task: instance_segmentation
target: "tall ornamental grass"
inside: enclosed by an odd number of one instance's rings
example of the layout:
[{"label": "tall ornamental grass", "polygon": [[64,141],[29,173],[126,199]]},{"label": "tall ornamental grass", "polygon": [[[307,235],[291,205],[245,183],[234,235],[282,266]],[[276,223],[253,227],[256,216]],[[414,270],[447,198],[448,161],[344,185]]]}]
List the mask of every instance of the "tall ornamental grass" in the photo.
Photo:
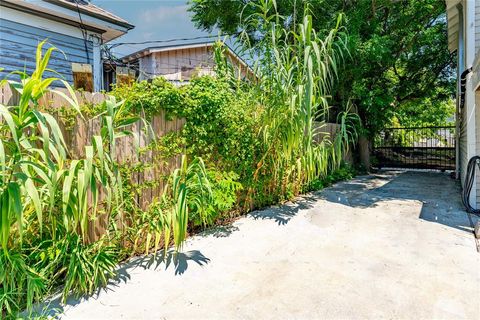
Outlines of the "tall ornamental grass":
[{"label": "tall ornamental grass", "polygon": [[[16,72],[21,81],[7,83],[19,94],[18,104],[0,106],[0,315],[12,319],[21,310],[31,311],[33,304],[60,290],[65,300],[70,294],[80,295],[92,293],[114,276],[117,263],[136,253],[151,253],[163,248],[165,255],[172,245],[177,252],[189,233],[252,209],[289,199],[302,192],[326,185],[337,179],[348,176],[350,172],[338,170],[349,147],[355,140],[358,118],[347,110],[340,112],[337,121],[341,128],[333,139],[325,135],[324,127],[329,111],[329,93],[334,85],[339,67],[349,56],[345,44],[348,38],[339,18],[336,28],[320,36],[313,28],[311,16],[306,10],[303,20],[298,24],[278,15],[273,0],[262,0],[253,5],[258,7],[257,13],[244,19],[244,23],[263,31],[264,36],[253,39],[242,37],[240,44],[246,51],[253,53],[255,76],[250,75],[245,82],[231,64],[221,43],[216,46],[215,57],[217,62],[216,77],[207,76],[195,77],[186,85],[177,88],[161,78],[115,88],[113,96],[94,108],[93,118],[100,123],[100,130],[85,147],[84,156],[75,158],[68,150],[60,125],[52,114],[39,106],[40,98],[50,90],[62,97],[78,117],[85,117],[70,85],[61,79],[43,76],[48,69],[48,62],[54,48],[44,49],[44,41],[37,47],[36,68],[32,74]],[[145,164],[120,164],[116,162],[117,139],[134,135],[129,129],[133,123],[144,120],[136,115],[154,116],[164,110],[167,115],[186,118],[186,124],[180,132],[170,134],[144,148],[148,151],[164,152],[166,158],[181,156],[181,165],[169,175],[165,192],[143,211],[134,199],[145,187],[158,185],[158,181],[145,181],[146,186],[135,185],[130,177],[135,166],[142,168]],[[90,237],[93,222],[99,214],[107,215],[108,229],[99,239]],[[67,89],[61,91],[48,88],[59,82]],[[120,220],[129,222],[120,226]]]},{"label": "tall ornamental grass", "polygon": [[[116,161],[116,141],[120,138],[134,135],[129,129],[132,124],[142,120],[127,109],[125,103],[110,97],[96,108],[97,112],[89,121],[97,121],[101,128],[85,148],[83,157],[75,158],[69,152],[60,125],[52,114],[40,107],[39,102],[45,93],[51,91],[63,98],[69,109],[76,111],[76,117],[84,118],[74,91],[68,83],[61,79],[53,77],[44,77],[45,71],[56,72],[47,68],[49,59],[55,47],[44,49],[45,41],[38,45],[36,56],[36,68],[33,73],[15,72],[21,81],[2,81],[0,85],[9,85],[19,96],[17,105],[0,105],[0,317],[15,318],[18,312],[26,309],[26,315],[30,312],[34,303],[40,301],[50,294],[61,291],[64,301],[72,293],[76,295],[91,294],[99,287],[106,285],[109,279],[114,276],[117,263],[126,258],[129,250],[141,241],[149,253],[150,241],[155,243],[155,251],[162,240],[166,252],[172,235],[176,249],[180,248],[187,234],[189,211],[202,211],[209,203],[209,182],[201,159],[195,159],[189,163],[184,157],[181,168],[172,173],[171,185],[158,203],[152,204],[151,219],[139,220],[133,217],[136,238],[131,243],[125,242],[125,235],[119,231],[118,224],[123,222],[116,216],[130,216],[131,212],[123,212],[125,201],[121,168]],[[108,223],[107,229],[100,239],[92,238],[90,233],[98,214],[106,214]],[[50,85],[61,83],[67,90],[52,90]],[[153,220],[158,223],[152,228]],[[129,228],[125,224],[121,229]]]},{"label": "tall ornamental grass", "polygon": [[272,0],[262,0],[255,4],[248,4],[256,7],[255,13],[245,18],[243,24],[246,30],[261,30],[262,36],[255,38],[243,34],[241,39],[244,52],[254,54],[249,58],[255,62],[255,71],[259,78],[254,83],[265,112],[262,117],[260,135],[263,142],[263,155],[258,163],[255,178],[262,173],[271,177],[266,187],[268,191],[284,193],[288,190],[298,193],[302,187],[338,168],[350,144],[354,142],[357,136],[356,129],[358,117],[347,110],[339,113],[338,123],[342,127],[334,139],[325,135],[323,125],[315,125],[315,123],[325,124],[329,111],[329,94],[335,83],[339,67],[348,57],[347,43],[348,39],[345,28],[341,26],[342,16],[338,17],[336,27],[321,37],[312,27],[312,17],[307,7],[301,22],[296,24],[288,19],[292,17],[282,17],[276,11],[276,2]]},{"label": "tall ornamental grass", "polygon": [[[111,240],[108,232],[99,242],[91,243],[88,238],[89,222],[99,206],[103,206],[106,212],[112,212],[112,208],[120,206],[122,192],[117,165],[113,159],[115,152],[115,140],[126,133],[125,127],[138,119],[121,117],[121,106],[114,99],[104,102],[105,111],[100,117],[103,128],[85,148],[85,156],[76,160],[70,157],[60,125],[52,115],[40,109],[38,102],[54,82],[61,82],[68,92],[52,90],[81,116],[80,109],[75,93],[67,82],[53,77],[44,78],[44,72],[48,70],[49,59],[55,48],[51,47],[43,52],[44,41],[38,45],[36,56],[36,68],[33,73],[15,72],[21,80],[17,82],[7,81],[11,88],[19,94],[18,104],[10,106],[0,105],[0,248],[0,309],[2,314],[9,315],[25,307],[30,308],[34,301],[65,279],[65,295],[73,288],[80,293],[90,293],[99,285],[105,284],[110,273],[117,261],[109,244]],[[106,191],[100,205],[99,190]],[[5,79],[0,85],[7,84]]]}]

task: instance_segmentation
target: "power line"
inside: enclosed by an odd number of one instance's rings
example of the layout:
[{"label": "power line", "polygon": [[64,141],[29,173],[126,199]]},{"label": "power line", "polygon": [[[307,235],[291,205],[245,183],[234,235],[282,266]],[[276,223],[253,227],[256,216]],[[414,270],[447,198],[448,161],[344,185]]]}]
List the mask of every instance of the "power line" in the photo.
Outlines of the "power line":
[{"label": "power line", "polygon": [[80,10],[78,0],[73,1],[75,2],[78,14],[80,25],[80,29],[81,29],[84,42],[85,49],[87,61],[88,64],[90,64],[90,59],[88,50],[87,41],[88,33],[84,25]]},{"label": "power line", "polygon": [[227,34],[215,35],[209,35],[201,36],[186,38],[177,38],[161,40],[152,40],[140,42],[122,42],[109,45],[108,45],[110,49],[123,45],[136,45],[149,44],[164,43],[168,43],[180,41],[185,41],[196,40],[205,39],[218,38],[221,36],[236,36],[240,34],[240,32],[236,32],[238,33]]}]

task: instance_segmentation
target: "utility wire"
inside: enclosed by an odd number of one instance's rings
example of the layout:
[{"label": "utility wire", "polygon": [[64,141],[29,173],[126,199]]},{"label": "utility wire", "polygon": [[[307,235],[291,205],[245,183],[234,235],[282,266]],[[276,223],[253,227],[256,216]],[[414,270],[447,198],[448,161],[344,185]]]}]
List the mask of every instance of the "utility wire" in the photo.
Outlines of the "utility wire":
[{"label": "utility wire", "polygon": [[206,39],[217,38],[221,36],[237,36],[241,33],[239,32],[230,34],[212,35],[208,35],[195,37],[185,38],[178,38],[162,40],[152,40],[140,42],[122,42],[109,45],[108,45],[110,49],[123,45],[135,45],[148,44],[165,43],[169,43],[179,41],[186,41],[195,40]]},{"label": "utility wire", "polygon": [[81,29],[84,42],[85,50],[87,59],[87,63],[90,64],[90,59],[88,49],[87,40],[88,42],[87,36],[88,38],[88,33],[84,25],[80,10],[79,5],[79,0],[74,0],[74,2],[75,2],[78,14],[80,23],[80,27]]}]

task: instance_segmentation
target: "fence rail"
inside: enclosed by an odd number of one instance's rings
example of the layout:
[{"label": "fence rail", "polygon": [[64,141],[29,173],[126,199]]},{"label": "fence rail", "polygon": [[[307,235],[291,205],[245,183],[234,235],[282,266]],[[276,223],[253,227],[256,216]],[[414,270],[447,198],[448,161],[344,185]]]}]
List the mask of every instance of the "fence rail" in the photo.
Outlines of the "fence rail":
[{"label": "fence rail", "polygon": [[[136,133],[136,142],[135,137],[129,136],[121,138],[116,141],[116,159],[121,164],[148,164],[144,169],[131,173],[131,182],[142,187],[135,200],[142,209],[146,209],[154,199],[161,196],[166,186],[168,174],[180,165],[180,155],[158,162],[159,152],[152,150],[140,153],[135,146],[146,147],[154,138],[146,134],[142,122],[132,124],[130,130]],[[53,115],[58,122],[64,136],[71,159],[77,159],[85,155],[85,146],[91,145],[93,136],[100,134],[100,123],[98,119],[85,120],[77,115],[73,126],[67,126],[59,113],[53,112]],[[186,120],[180,118],[168,120],[163,111],[152,118],[150,125],[156,137],[160,138],[168,133],[181,130]],[[99,213],[95,221],[90,221],[89,234],[89,240],[98,239],[105,231],[108,226],[108,215]],[[46,92],[39,102],[39,107],[60,108],[69,104],[56,93]],[[97,104],[102,102],[108,97],[102,93],[76,92],[77,98],[80,104]],[[16,105],[19,101],[19,95],[7,86],[2,86],[0,90],[0,103],[4,105]],[[100,204],[103,198],[103,191],[98,189]],[[128,222],[120,220],[119,227]],[[145,182],[154,182],[150,184]]]}]

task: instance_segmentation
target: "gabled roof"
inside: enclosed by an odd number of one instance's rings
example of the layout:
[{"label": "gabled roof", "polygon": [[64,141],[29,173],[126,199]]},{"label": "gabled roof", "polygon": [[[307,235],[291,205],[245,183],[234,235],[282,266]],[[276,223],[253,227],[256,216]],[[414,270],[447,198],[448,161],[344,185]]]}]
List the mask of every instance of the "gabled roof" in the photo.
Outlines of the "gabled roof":
[{"label": "gabled roof", "polygon": [[[135,52],[125,56],[121,60],[125,63],[132,62],[142,57],[158,52],[165,52],[175,50],[183,50],[197,48],[208,48],[214,46],[215,42],[202,42],[198,43],[184,43],[169,45],[148,47]],[[247,63],[226,44],[225,45],[228,50],[228,53],[235,57],[241,64],[250,69]]]},{"label": "gabled roof", "polygon": [[135,27],[123,19],[101,8],[86,0],[0,0],[0,6],[5,6],[17,10],[44,17],[49,19],[76,26],[82,25],[88,30],[101,34],[105,41],[107,42],[124,34],[129,30]]},{"label": "gabled roof", "polygon": [[[157,52],[166,52],[176,50],[185,50],[197,48],[211,48],[215,45],[215,41],[209,41],[211,42],[189,43],[180,43],[162,46],[157,46],[144,48],[131,54],[125,56],[121,59],[123,63],[130,63],[135,61],[141,58]],[[236,52],[231,49],[232,48],[225,43],[224,44],[227,49],[226,54],[237,61],[241,66],[245,68],[246,72],[253,78],[258,78],[254,71]]]}]

